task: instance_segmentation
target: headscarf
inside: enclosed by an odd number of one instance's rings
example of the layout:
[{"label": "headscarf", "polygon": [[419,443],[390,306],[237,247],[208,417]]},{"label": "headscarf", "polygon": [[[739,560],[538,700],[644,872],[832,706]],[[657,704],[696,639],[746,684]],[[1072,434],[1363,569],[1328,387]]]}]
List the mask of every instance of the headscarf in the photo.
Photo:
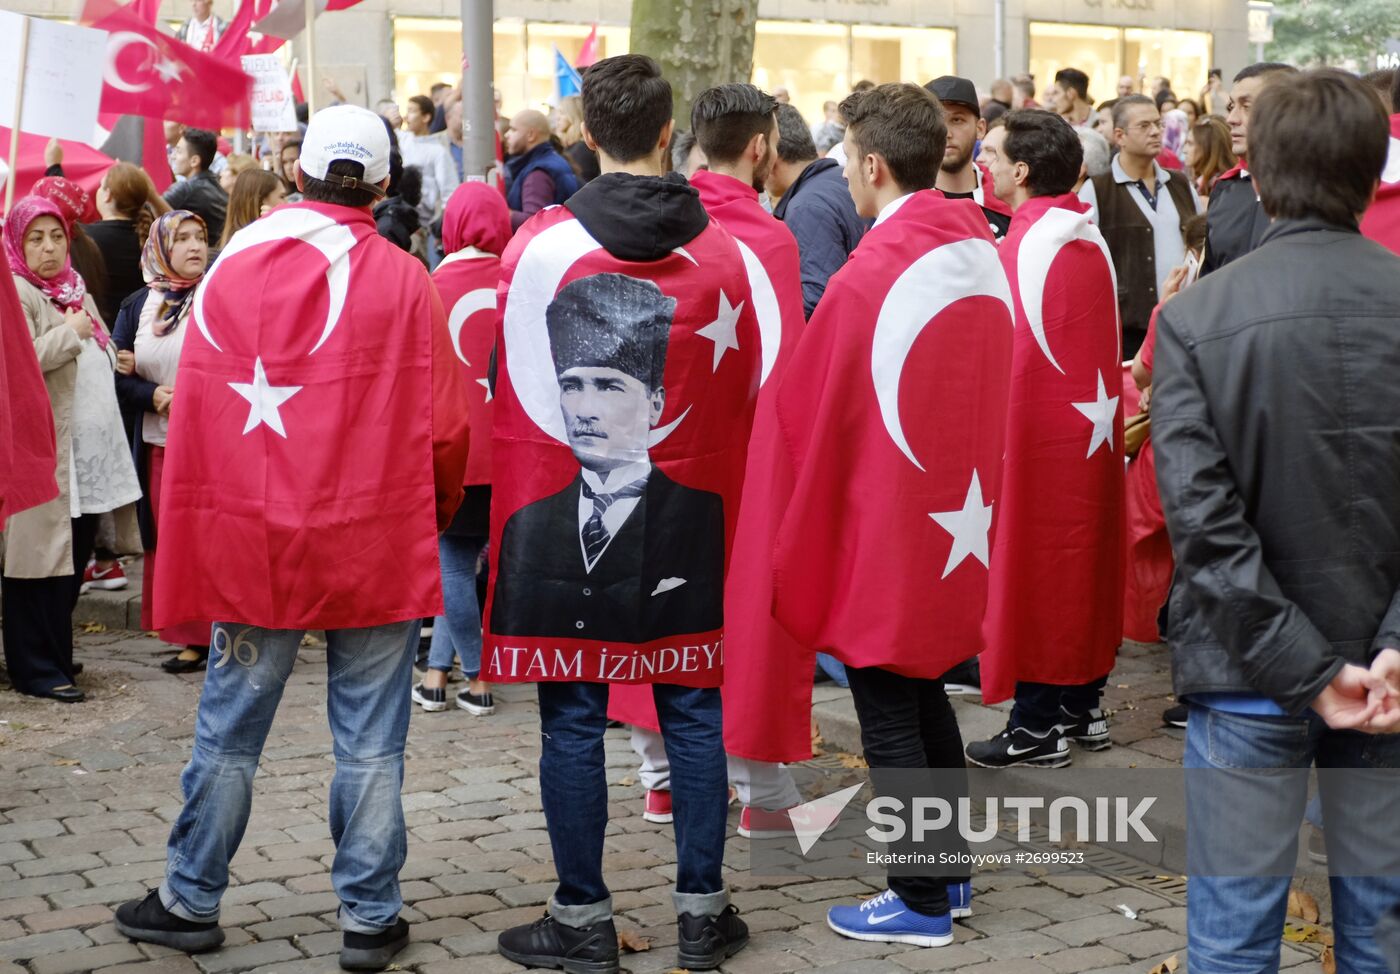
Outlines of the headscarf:
[{"label": "headscarf", "polygon": [[510,214],[509,209],[499,191],[483,182],[467,182],[460,185],[450,197],[444,209],[442,235],[445,254],[451,254],[472,246],[497,256],[502,255],[511,237]]},{"label": "headscarf", "polygon": [[1189,119],[1185,112],[1179,109],[1174,109],[1165,113],[1162,118],[1163,132],[1162,141],[1163,149],[1179,156],[1189,127]]},{"label": "headscarf", "polygon": [[90,192],[75,181],[59,176],[43,177],[33,184],[32,194],[52,201],[59,207],[70,230],[73,223],[85,221],[91,212],[92,200]]},{"label": "headscarf", "polygon": [[70,255],[66,254],[61,270],[51,278],[42,278],[28,267],[24,252],[24,239],[32,223],[40,217],[49,216],[56,218],[62,226],[66,237],[71,235],[70,225],[59,206],[47,199],[30,195],[16,202],[5,222],[4,247],[10,271],[36,287],[58,308],[65,311],[82,309],[87,289],[80,275],[73,269]]},{"label": "headscarf", "polygon": [[179,326],[189,306],[187,300],[204,274],[191,279],[182,278],[173,268],[170,262],[176,234],[181,224],[187,220],[197,221],[207,231],[205,220],[189,210],[173,210],[161,215],[152,224],[141,256],[141,268],[144,279],[152,292],[156,292],[163,304],[153,330],[157,336],[165,335]]}]

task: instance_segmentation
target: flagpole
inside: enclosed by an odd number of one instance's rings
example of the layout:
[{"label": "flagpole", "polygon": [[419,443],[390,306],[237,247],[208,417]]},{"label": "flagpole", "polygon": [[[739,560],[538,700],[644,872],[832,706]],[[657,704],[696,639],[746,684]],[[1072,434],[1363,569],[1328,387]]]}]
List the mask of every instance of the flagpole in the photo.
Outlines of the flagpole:
[{"label": "flagpole", "polygon": [[460,0],[463,52],[462,99],[463,121],[463,172],[466,179],[483,179],[495,165],[495,110],[492,92],[494,0]]},{"label": "flagpole", "polygon": [[315,112],[316,94],[316,86],[314,72],[316,58],[315,53],[315,37],[314,28],[317,10],[316,0],[306,0],[305,5],[306,26],[305,30],[306,44],[306,64],[308,75],[308,80],[304,89],[307,101],[308,117]]},{"label": "flagpole", "polygon": [[23,16],[20,37],[17,78],[9,150],[9,174],[6,181],[5,202],[5,213],[9,213],[13,202],[15,186],[18,176],[17,160],[19,137],[23,121],[22,115],[30,21],[29,16]]}]

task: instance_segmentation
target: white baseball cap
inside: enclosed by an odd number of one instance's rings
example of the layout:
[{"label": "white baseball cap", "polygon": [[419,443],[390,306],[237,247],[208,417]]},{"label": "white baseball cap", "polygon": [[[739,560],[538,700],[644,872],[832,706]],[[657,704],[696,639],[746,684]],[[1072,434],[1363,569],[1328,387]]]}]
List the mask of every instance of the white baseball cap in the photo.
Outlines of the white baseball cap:
[{"label": "white baseball cap", "polygon": [[[390,174],[390,140],[384,121],[368,109],[353,105],[338,105],[321,110],[312,116],[303,137],[299,164],[304,173],[313,178],[335,182],[350,188],[364,188],[381,195],[377,185]],[[358,180],[328,175],[329,165],[337,160],[354,161],[364,166],[364,177]],[[344,180],[353,180],[354,186],[345,185]]]}]

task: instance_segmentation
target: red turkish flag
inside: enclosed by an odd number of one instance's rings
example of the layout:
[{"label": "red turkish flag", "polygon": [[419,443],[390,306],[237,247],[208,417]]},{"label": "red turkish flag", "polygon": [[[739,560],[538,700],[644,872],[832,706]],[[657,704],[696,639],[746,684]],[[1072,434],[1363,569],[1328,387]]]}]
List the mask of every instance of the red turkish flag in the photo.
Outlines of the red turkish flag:
[{"label": "red turkish flag", "polygon": [[[772,401],[805,326],[798,247],[789,229],[762,208],[755,190],[726,175],[700,170],[690,178],[709,214],[739,242],[757,314],[762,344],[761,389],[748,449],[747,468],[730,566],[725,585],[725,680],[723,688],[726,751],[732,755],[763,761],[799,761],[811,757],[810,715],[813,656],[772,620],[772,543],[777,524],[771,495],[789,490],[772,476],[780,441]],[[652,693],[645,687],[617,686],[611,690],[609,714],[614,719],[659,730]]]},{"label": "red turkish flag", "polygon": [[59,493],[56,477],[56,444],[52,408],[41,372],[30,332],[11,275],[0,272],[0,358],[0,526],[11,516],[56,498]]},{"label": "red turkish flag", "polygon": [[204,53],[167,35],[126,8],[107,0],[87,0],[81,20],[109,32],[101,112],[113,114],[130,114],[153,118],[175,119],[189,125],[213,129],[248,125],[251,117],[249,97],[252,80],[237,66],[214,54]]},{"label": "red turkish flag", "polygon": [[154,615],[159,629],[200,618],[273,628],[354,629],[442,613],[437,538],[461,501],[467,442],[467,402],[440,301],[422,264],[378,235],[368,210],[304,202],[280,208],[239,232],[220,254],[196,294],[182,353],[166,453],[159,526],[158,573],[181,583],[156,588]]},{"label": "red turkish flag", "polygon": [[486,609],[485,668],[491,682],[555,680],[719,686],[723,669],[723,580],[735,524],[760,368],[759,332],[742,259],[732,237],[714,222],[658,260],[628,261],[609,254],[566,206],[537,213],[514,237],[504,257],[499,295],[491,528],[492,588]]},{"label": "red turkish flag", "polygon": [[1391,132],[1390,145],[1387,161],[1375,199],[1366,212],[1360,226],[1364,235],[1383,244],[1400,255],[1400,113],[1391,116]]},{"label": "red turkish flag", "polygon": [[1105,241],[1088,216],[1088,206],[1068,195],[1032,198],[1018,208],[999,252],[1015,297],[1016,325],[1000,514],[992,558],[986,627],[987,650],[981,658],[983,700],[990,704],[1013,696],[1017,680],[1062,685],[1085,683],[1109,673],[1122,638],[1125,558],[1125,506],[1121,349],[1113,265]]},{"label": "red turkish flag", "polygon": [[1012,334],[1011,295],[984,214],[972,200],[948,200],[935,191],[921,191],[890,204],[829,284],[777,391],[777,419],[794,487],[787,496],[773,498],[782,516],[774,554],[774,616],[803,645],[828,651],[851,667],[881,667],[909,677],[935,678],[980,650],[990,545],[1000,488]]},{"label": "red turkish flag", "polygon": [[[59,140],[63,151],[63,170],[66,178],[76,182],[94,196],[103,176],[116,160],[81,142]],[[49,138],[20,131],[16,171],[9,177],[15,180],[15,200],[28,195],[34,183],[43,178],[47,167],[44,157]],[[0,125],[0,145],[9,148],[10,129]]]}]

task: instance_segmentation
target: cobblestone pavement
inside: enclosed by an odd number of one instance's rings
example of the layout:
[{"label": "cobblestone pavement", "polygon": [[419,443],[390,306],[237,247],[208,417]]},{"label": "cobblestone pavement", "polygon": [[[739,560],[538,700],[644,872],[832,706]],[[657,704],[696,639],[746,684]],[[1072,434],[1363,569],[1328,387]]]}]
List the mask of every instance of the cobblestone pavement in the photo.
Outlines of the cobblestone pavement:
[{"label": "cobblestone pavement", "polygon": [[[335,971],[340,935],[335,926],[325,802],[332,770],[324,697],[324,647],[307,646],[291,678],[256,781],[253,819],[233,867],[221,920],[229,936],[222,950],[194,957],[128,941],[112,927],[112,909],[157,883],[163,872],[167,831],[180,806],[178,776],[188,754],[201,674],[177,679],[156,668],[168,649],[145,635],[113,631],[86,633],[78,641],[90,702],[70,707],[0,692],[0,974],[236,972],[250,970],[298,974]],[[403,798],[411,837],[402,888],[415,943],[397,959],[399,968],[429,974],[489,974],[522,970],[493,953],[497,930],[538,917],[555,879],[536,780],[538,726],[532,687],[504,687],[494,717],[413,712]],[[889,972],[954,970],[992,974],[1147,972],[1174,954],[1184,963],[1184,905],[1114,878],[1087,874],[1036,878],[1007,871],[977,874],[973,917],[959,923],[956,945],[936,950],[842,940],[824,926],[826,907],[871,894],[877,886],[854,880],[763,881],[748,873],[748,843],[731,831],[725,858],[735,900],[753,932],[750,946],[721,969],[732,974],[808,971]],[[612,800],[607,865],[621,928],[650,939],[651,949],[623,955],[623,967],[637,974],[674,969],[676,933],[669,892],[674,873],[671,829],[642,820],[634,757],[623,731],[610,731],[607,747]],[[1315,954],[1284,944],[1284,967],[1310,973],[1320,970]]]}]

